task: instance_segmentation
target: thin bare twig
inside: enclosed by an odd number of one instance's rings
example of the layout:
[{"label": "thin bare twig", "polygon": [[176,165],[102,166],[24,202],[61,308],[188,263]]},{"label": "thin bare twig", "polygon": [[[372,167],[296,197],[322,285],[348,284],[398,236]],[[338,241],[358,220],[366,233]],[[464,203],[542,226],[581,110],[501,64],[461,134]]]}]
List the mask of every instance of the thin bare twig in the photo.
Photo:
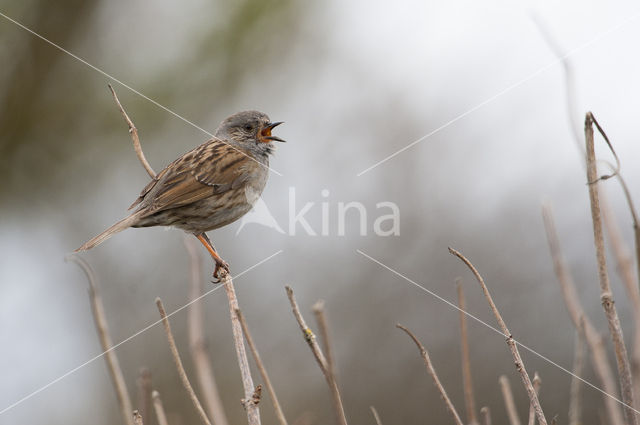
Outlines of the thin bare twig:
[{"label": "thin bare twig", "polygon": [[158,422],[158,425],[168,425],[168,423],[164,409],[158,391],[153,391],[152,396],[154,408]]},{"label": "thin bare twig", "polygon": [[480,413],[482,418],[482,425],[492,425],[490,410],[489,406],[485,406],[480,409]]},{"label": "thin bare twig", "polygon": [[547,422],[532,384],[521,357],[514,339],[497,308],[482,277],[472,263],[468,260],[460,253],[453,248],[449,248],[449,252],[459,258],[472,272],[479,283],[504,336],[514,359],[516,369],[520,374],[524,386],[531,402],[534,407],[540,425],[547,425]]},{"label": "thin bare twig", "polygon": [[287,425],[287,422],[267,372],[255,345],[244,316],[241,311],[242,310],[236,309],[236,314],[240,322],[246,340],[252,353],[254,359],[271,398],[278,421],[281,425]]},{"label": "thin bare twig", "polygon": [[618,175],[618,180],[623,190],[632,218],[633,223],[634,237],[636,260],[636,266],[637,278],[640,286],[640,220],[628,187],[625,181],[619,173]]},{"label": "thin bare twig", "polygon": [[499,382],[503,396],[507,413],[509,420],[510,425],[519,425],[521,424],[515,404],[512,391],[510,385],[508,378],[504,375],[499,376]]},{"label": "thin bare twig", "polygon": [[243,384],[244,392],[243,405],[246,411],[249,425],[260,425],[260,416],[258,404],[250,402],[253,396],[255,389],[245,349],[242,327],[236,313],[239,307],[232,279],[230,275],[224,270],[221,271],[221,280],[224,285],[228,299],[234,342]]},{"label": "thin bare twig", "polygon": [[[542,382],[538,372],[534,372],[534,377],[532,383],[537,396],[539,397],[541,385]],[[529,414],[528,421],[528,425],[534,425],[535,423],[535,411],[532,405],[530,404]]]},{"label": "thin bare twig", "polygon": [[463,289],[461,285],[461,280],[459,277],[456,281],[456,286],[458,298],[459,316],[460,320],[462,363],[463,387],[464,391],[465,405],[467,416],[467,421],[469,425],[478,425],[478,420],[476,414],[476,409],[471,370],[467,325],[466,309],[466,303]]},{"label": "thin bare twig", "polygon": [[566,106],[569,123],[575,144],[581,155],[584,155],[584,147],[582,143],[581,131],[579,123],[581,118],[577,115],[576,100],[576,92],[574,67],[566,50],[560,46],[556,39],[552,34],[545,22],[538,15],[533,15],[532,18],[534,23],[541,34],[544,40],[560,62],[564,73],[564,79],[566,95]]},{"label": "thin bare twig", "polygon": [[332,378],[328,363],[321,349],[317,342],[314,334],[306,324],[295,299],[292,287],[286,286],[286,290],[292,309],[294,315],[299,325],[305,340],[309,346],[330,388],[334,408],[338,421],[342,425],[346,425],[347,423],[343,405],[336,380]]},{"label": "thin bare twig", "polygon": [[338,390],[337,374],[336,372],[332,346],[329,336],[329,332],[327,320],[325,313],[324,304],[324,300],[319,300],[312,307],[316,320],[324,347],[324,351],[326,354],[326,360],[328,372],[331,382],[330,386],[334,389],[332,391],[334,394],[334,403],[336,403],[336,410],[339,411],[343,406],[337,406],[337,403],[342,404]]},{"label": "thin bare twig", "polygon": [[637,210],[636,210],[629,190],[623,178],[619,175],[619,180],[621,184],[626,197],[629,209],[632,216],[633,224],[636,256],[637,278],[640,283],[640,220],[638,216]]},{"label": "thin bare twig", "polygon": [[426,368],[441,396],[448,410],[453,417],[456,424],[459,425],[463,425],[459,415],[441,383],[434,368],[427,351],[415,335],[407,328],[400,324],[396,324],[396,327],[404,331],[414,342],[418,348],[425,364]]},{"label": "thin bare twig", "polygon": [[[635,238],[636,252],[639,280],[640,278],[640,245],[638,242],[640,238],[638,234],[640,227],[640,219],[632,198],[631,193],[625,179],[619,171],[619,164],[617,171],[614,165],[607,161],[602,161],[610,168],[617,178],[627,202],[628,207],[632,219]],[[604,204],[602,194],[600,194],[601,199],[601,204]]]},{"label": "thin bare twig", "polygon": [[183,366],[171,329],[164,307],[160,298],[156,298],[156,304],[160,314],[172,355],[175,364],[184,387],[188,393],[202,421],[207,425],[212,425],[208,418],[190,383]]},{"label": "thin bare twig", "polygon": [[142,165],[153,180],[157,175],[148,162],[142,150],[138,135],[137,130],[135,126],[125,111],[120,102],[112,86],[109,84],[108,86],[110,90],[119,109],[128,125],[130,134],[132,139],[135,152]]},{"label": "thin bare twig", "polygon": [[[634,320],[634,324],[633,347],[631,351],[631,362],[632,380],[634,387],[634,394],[640,394],[640,293],[638,289],[638,283],[634,275],[634,269],[633,258],[630,254],[620,232],[619,226],[614,218],[614,214],[608,202],[606,202],[606,194],[604,191],[600,193],[601,207],[603,222],[609,242],[613,256],[616,262],[616,270],[623,283],[630,303],[631,303]],[[621,175],[619,175],[619,181],[623,181]],[[636,395],[636,404],[640,402]],[[634,233],[636,230],[634,222]],[[636,247],[640,246],[636,242]],[[637,231],[636,236],[640,235]]]},{"label": "thin bare twig", "polygon": [[328,365],[324,355],[316,341],[316,337],[312,331],[307,325],[300,311],[294,296],[292,288],[288,286],[285,287],[292,309],[293,313],[300,327],[306,342],[308,343],[323,373],[328,380],[330,379],[328,375]]},{"label": "thin bare twig", "polygon": [[[221,400],[211,364],[209,360],[210,356],[204,330],[204,315],[202,302],[194,302],[189,307],[187,314],[187,321],[189,345],[197,380],[202,393],[207,412],[215,425],[228,425],[226,414]],[[194,300],[202,295],[204,291],[204,280],[202,276],[202,258],[194,239],[185,236],[184,243],[190,258],[190,274],[189,299]]]},{"label": "thin bare twig", "polygon": [[581,305],[575,284],[572,278],[561,250],[550,206],[545,203],[542,208],[543,221],[554,266],[554,271],[562,290],[564,301],[574,326],[578,330],[583,327],[586,342],[592,354],[591,363],[605,393],[612,396],[603,395],[603,398],[608,415],[608,422],[614,425],[623,425],[624,421],[618,403],[613,397],[617,397],[618,391],[602,337],[586,315]]},{"label": "thin bare twig", "polygon": [[312,309],[314,313],[323,345],[325,356],[326,354],[327,368],[333,380],[336,380],[336,376],[335,366],[333,358],[333,352],[329,335],[328,326],[324,308],[324,300],[320,300],[313,305]]},{"label": "thin bare twig", "polygon": [[115,350],[112,350],[113,344],[112,340],[110,336],[103,304],[97,286],[97,279],[91,267],[88,262],[79,256],[72,254],[65,259],[76,263],[83,270],[87,277],[89,285],[89,296],[95,324],[102,349],[105,354],[105,358],[107,366],[116,394],[118,402],[124,422],[129,425],[135,425],[131,414],[132,410],[132,405],[129,393],[127,389],[125,380]]},{"label": "thin bare twig", "polygon": [[[627,248],[622,237],[619,226],[614,218],[614,214],[610,205],[607,201],[606,192],[599,193],[603,221],[613,254],[616,261],[616,270],[624,284],[627,292],[633,303],[634,309],[640,311],[640,292],[638,286],[638,282],[634,274],[634,261]],[[632,200],[628,202],[630,208],[633,222],[634,232],[635,234],[638,224],[636,214],[633,208]],[[621,174],[618,174],[618,180],[626,192],[628,189]],[[612,165],[606,162],[608,166],[612,167]]]},{"label": "thin bare twig", "polygon": [[601,299],[609,327],[615,350],[623,402],[627,405],[622,408],[628,425],[637,425],[636,417],[631,406],[635,405],[629,360],[618,315],[614,304],[612,291],[610,287],[607,269],[598,190],[598,182],[604,178],[597,175],[594,141],[593,124],[595,124],[611,148],[611,145],[591,112],[587,112],[585,120],[585,131],[587,158],[587,177],[594,233],[594,242],[596,249],[596,255],[601,291]]},{"label": "thin bare twig", "polygon": [[145,367],[140,369],[137,381],[137,390],[138,410],[141,416],[146,419],[147,425],[153,425],[153,415],[150,414],[151,408],[152,379],[150,370]]},{"label": "thin bare twig", "polygon": [[[569,421],[569,425],[579,425],[582,423],[581,414],[581,396],[582,382],[578,379],[574,377],[571,382],[569,406],[569,411],[568,415]],[[584,325],[576,331],[576,337],[573,367],[573,374],[576,376],[582,376],[584,365],[585,346]]]},{"label": "thin bare twig", "polygon": [[382,423],[378,413],[375,407],[374,406],[370,406],[370,409],[373,415],[376,422],[376,425],[382,425]]},{"label": "thin bare twig", "polygon": [[[637,397],[640,392],[640,292],[638,287],[640,280],[640,228],[639,219],[628,187],[622,175],[618,172],[617,179],[620,184],[628,204],[633,224],[635,251],[636,274],[634,278],[634,259],[629,253],[628,249],[621,235],[611,207],[607,201],[605,192],[599,193],[603,222],[616,264],[616,270],[622,280],[631,303],[634,317],[634,344],[631,353],[631,361],[632,381],[636,398],[637,407],[640,407],[640,401]],[[606,161],[602,161],[613,170],[615,169],[613,165]]]}]

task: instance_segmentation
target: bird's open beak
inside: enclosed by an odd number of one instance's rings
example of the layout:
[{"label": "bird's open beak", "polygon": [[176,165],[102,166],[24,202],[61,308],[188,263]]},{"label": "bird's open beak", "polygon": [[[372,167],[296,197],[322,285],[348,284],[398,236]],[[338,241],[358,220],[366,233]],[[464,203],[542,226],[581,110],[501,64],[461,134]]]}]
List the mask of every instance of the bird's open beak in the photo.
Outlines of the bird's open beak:
[{"label": "bird's open beak", "polygon": [[264,128],[260,131],[260,141],[267,143],[271,141],[273,141],[286,142],[286,141],[276,136],[272,136],[271,133],[272,129],[281,124],[283,124],[283,122],[276,122],[274,123],[270,123]]}]

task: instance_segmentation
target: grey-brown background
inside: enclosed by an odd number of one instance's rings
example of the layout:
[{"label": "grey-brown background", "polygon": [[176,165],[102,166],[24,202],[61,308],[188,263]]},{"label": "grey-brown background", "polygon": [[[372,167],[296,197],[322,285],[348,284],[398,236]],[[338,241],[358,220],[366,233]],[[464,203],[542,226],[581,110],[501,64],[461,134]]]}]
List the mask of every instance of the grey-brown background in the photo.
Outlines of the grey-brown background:
[{"label": "grey-brown background", "polygon": [[[399,321],[414,330],[432,352],[432,358],[455,403],[463,410],[459,361],[458,312],[355,252],[358,248],[447,299],[455,300],[454,277],[463,276],[470,313],[494,324],[476,284],[461,263],[447,253],[447,245],[463,251],[483,273],[515,337],[562,365],[571,366],[574,336],[554,278],[540,219],[540,203],[546,199],[553,205],[562,242],[588,313],[605,330],[599,301],[584,173],[567,119],[562,69],[541,37],[530,17],[540,16],[566,49],[580,48],[570,57],[576,69],[576,113],[593,110],[615,144],[634,197],[640,198],[637,119],[640,106],[638,42],[638,5],[631,1],[510,3],[502,1],[355,2],[201,1],[170,2],[2,0],[1,11],[211,132],[226,115],[241,109],[258,109],[285,123],[276,133],[290,142],[279,146],[271,165],[284,176],[272,175],[263,197],[280,226],[287,230],[290,187],[296,190],[297,211],[307,202],[316,202],[306,218],[317,232],[321,226],[321,202],[329,202],[330,236],[307,236],[299,226],[295,237],[250,223],[236,236],[237,223],[210,235],[236,274],[281,249],[283,253],[236,280],[238,296],[290,421],[304,416],[316,425],[333,421],[327,389],[291,315],[283,287],[292,285],[309,320],[313,302],[326,299],[348,419],[355,424],[374,423],[367,406],[376,405],[385,424],[451,422],[411,342],[393,326]],[[149,179],[133,154],[128,133],[106,87],[109,79],[0,17],[0,410],[100,353],[81,271],[62,260],[66,254],[125,214],[126,208]],[[114,342],[123,340],[159,318],[153,300],[159,295],[170,312],[187,302],[188,259],[179,231],[128,230],[85,255],[98,273]],[[1,415],[0,424],[112,424],[121,420],[104,362],[100,358]],[[196,423],[197,418],[177,379],[161,327],[155,326],[117,349],[132,393],[139,367],[148,366],[174,424]],[[208,136],[114,82],[121,99],[138,128],[148,159],[157,170]],[[472,364],[479,405],[490,405],[496,424],[506,420],[496,378],[508,374],[523,417],[529,406],[501,336],[471,321]],[[243,423],[240,383],[223,290],[203,298],[214,371],[232,423]],[[359,236],[356,215],[349,218],[346,237],[337,236],[337,203],[352,201],[367,205],[370,234],[378,202],[393,201],[401,208],[400,237]],[[528,370],[538,370],[543,378],[542,402],[547,414],[565,422],[570,379],[564,372],[524,352]],[[529,76],[529,80],[364,175],[355,174]],[[630,244],[630,220],[616,183],[609,181],[609,196]],[[602,396],[586,388],[586,423],[596,424]],[[628,306],[618,278],[612,273],[615,293],[627,334],[631,330]],[[171,320],[190,372],[183,310]],[[271,407],[263,404],[264,423],[274,423]]]}]

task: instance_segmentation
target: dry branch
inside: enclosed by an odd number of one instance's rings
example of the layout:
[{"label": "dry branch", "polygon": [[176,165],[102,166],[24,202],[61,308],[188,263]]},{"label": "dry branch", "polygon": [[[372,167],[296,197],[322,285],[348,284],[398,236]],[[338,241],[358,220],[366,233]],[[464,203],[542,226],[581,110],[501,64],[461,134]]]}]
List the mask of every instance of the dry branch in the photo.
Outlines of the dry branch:
[{"label": "dry branch", "polygon": [[328,371],[334,381],[336,379],[335,364],[333,358],[333,352],[329,335],[328,326],[324,308],[324,301],[320,300],[313,305],[312,309],[314,313],[323,345],[326,358]]},{"label": "dry branch", "polygon": [[135,152],[142,165],[153,180],[157,175],[148,162],[142,150],[138,135],[137,130],[135,126],[125,111],[120,102],[112,86],[109,84],[108,86],[110,90],[119,109],[128,125],[130,134],[132,139]]},{"label": "dry branch", "polygon": [[524,386],[538,418],[539,425],[547,425],[547,422],[532,384],[529,375],[528,375],[514,339],[507,327],[495,304],[483,279],[477,270],[470,261],[465,258],[462,254],[452,248],[448,248],[450,252],[464,262],[472,272],[479,283],[504,336],[514,359],[516,369],[520,374]]},{"label": "dry branch", "polygon": [[613,397],[617,397],[618,391],[609,362],[607,353],[601,336],[586,315],[580,303],[578,293],[561,250],[550,206],[543,205],[542,212],[548,243],[554,266],[554,271],[562,290],[564,301],[574,326],[578,330],[583,327],[586,342],[592,354],[591,359],[592,365],[601,384],[603,391],[610,396],[604,395],[604,401],[608,415],[608,422],[614,425],[620,425],[624,423],[619,405]]},{"label": "dry branch", "polygon": [[581,133],[579,124],[580,120],[576,111],[576,89],[573,65],[566,50],[562,48],[549,30],[545,22],[537,16],[533,15],[533,20],[548,46],[556,56],[562,66],[564,73],[564,79],[566,95],[566,101],[567,115],[572,134],[576,145],[582,155],[584,154],[584,147],[582,143]]},{"label": "dry branch", "polygon": [[281,425],[287,425],[287,422],[269,377],[255,345],[244,316],[238,308],[236,314],[240,322],[245,337],[252,353],[254,359],[271,398],[278,421]]},{"label": "dry branch", "polygon": [[376,422],[376,425],[382,425],[382,423],[378,413],[375,407],[374,406],[370,406],[370,409],[373,415]]},{"label": "dry branch", "polygon": [[459,277],[456,281],[456,287],[457,291],[461,334],[462,369],[464,394],[467,417],[467,421],[469,425],[477,425],[478,423],[476,412],[470,361],[470,354],[468,338],[466,308],[466,303],[463,289],[461,285],[461,280]]},{"label": "dry branch", "polygon": [[463,425],[459,415],[441,383],[434,368],[427,351],[415,335],[408,329],[401,324],[397,324],[396,327],[404,331],[414,342],[418,348],[425,364],[427,370],[433,380],[435,385],[439,392],[448,410],[453,417],[456,424],[459,425]]},{"label": "dry branch", "polygon": [[168,425],[168,423],[164,409],[158,391],[153,391],[152,394],[153,403],[156,416],[159,425]]},{"label": "dry branch", "polygon": [[147,425],[151,425],[153,424],[151,412],[151,404],[152,382],[151,372],[148,368],[144,367],[140,369],[137,381],[137,390],[138,410],[141,416],[146,419]]},{"label": "dry branch", "polygon": [[598,182],[604,178],[597,175],[594,141],[593,124],[595,123],[607,142],[611,146],[603,132],[592,114],[588,112],[585,119],[585,131],[587,158],[587,177],[594,233],[594,242],[596,249],[596,257],[598,265],[598,273],[601,290],[601,299],[609,327],[615,350],[621,389],[622,399],[627,406],[622,407],[628,425],[637,425],[636,417],[631,406],[635,406],[629,360],[618,315],[614,304],[613,295],[610,287],[607,269],[598,190]]},{"label": "dry branch", "polygon": [[[634,275],[634,268],[633,259],[628,250],[620,233],[620,230],[614,218],[614,215],[608,203],[603,200],[605,193],[600,193],[602,217],[613,256],[616,262],[616,270],[624,285],[630,303],[631,303],[634,320],[634,326],[633,347],[631,353],[631,367],[634,389],[634,394],[640,394],[640,293],[637,282]],[[636,399],[637,404],[640,401]]]},{"label": "dry branch", "polygon": [[480,409],[480,413],[482,418],[482,425],[492,425],[490,410],[489,406],[485,406]]},{"label": "dry branch", "polygon": [[164,307],[160,298],[156,298],[156,304],[160,314],[172,355],[175,364],[184,387],[188,393],[202,421],[207,425],[212,425],[208,418],[192,387],[184,369],[171,329]]},{"label": "dry branch", "polygon": [[499,376],[499,382],[503,396],[507,413],[509,420],[510,425],[521,425],[521,424],[515,404],[512,391],[510,385],[508,378],[504,375]]},{"label": "dry branch", "polygon": [[292,309],[294,315],[299,325],[305,340],[309,346],[326,380],[331,392],[334,409],[339,423],[343,425],[347,424],[345,413],[337,383],[332,375],[327,361],[320,347],[317,342],[314,334],[306,324],[295,299],[292,287],[286,286],[286,290]]},{"label": "dry branch", "polygon": [[572,379],[570,391],[569,410],[568,416],[569,420],[569,425],[579,425],[582,423],[581,414],[581,394],[582,382],[574,376],[582,376],[584,365],[584,357],[585,345],[584,326],[581,326],[576,333],[575,351],[574,355],[573,370],[574,377]]},{"label": "dry branch", "polygon": [[[534,378],[532,382],[535,390],[536,394],[539,397],[541,385],[542,382],[538,372],[534,372]],[[532,405],[530,403],[530,407],[528,421],[528,425],[534,425],[535,423],[535,411]]]},{"label": "dry branch", "polygon": [[[619,234],[619,229],[616,227],[613,231],[609,228],[609,221],[614,222],[610,206],[604,200],[602,192],[600,195],[601,205],[605,226],[608,232],[613,233],[617,233],[617,237],[618,246],[623,249],[622,254],[618,260],[618,265],[622,278],[626,280],[633,280],[633,261],[627,252],[626,248],[622,239]],[[640,280],[640,220],[627,184],[621,173],[617,172],[616,177],[623,191],[633,223],[634,237],[636,260],[636,265],[637,279]],[[614,256],[618,252],[612,241],[612,245],[614,249]],[[611,169],[615,170],[614,166],[607,162]],[[637,282],[636,283],[636,293],[638,291]],[[607,218],[608,214],[610,218],[608,222]],[[613,235],[609,236],[613,239]]]},{"label": "dry branch", "polygon": [[244,343],[242,328],[236,312],[239,308],[234,286],[231,276],[223,269],[221,272],[221,281],[224,285],[227,295],[229,304],[231,321],[235,347],[242,379],[245,396],[242,403],[246,411],[249,425],[260,425],[260,415],[258,405],[250,402],[253,396],[255,389],[249,366]]},{"label": "dry branch", "polygon": [[[634,318],[634,334],[633,339],[634,343],[631,355],[631,368],[633,380],[634,392],[636,396],[636,403],[640,402],[637,398],[637,394],[640,394],[640,292],[638,286],[638,281],[634,275],[634,261],[622,237],[618,224],[614,218],[614,214],[606,198],[604,191],[599,193],[603,223],[612,251],[613,256],[616,262],[616,270],[624,285],[631,304]],[[617,177],[626,198],[633,222],[638,277],[640,278],[640,228],[638,224],[639,220],[627,185],[622,175],[618,172]],[[613,171],[615,166],[603,160]]]},{"label": "dry branch", "polygon": [[124,422],[129,425],[135,425],[131,414],[132,410],[132,405],[129,393],[127,389],[125,380],[116,353],[112,348],[113,344],[112,340],[110,336],[103,304],[97,286],[97,279],[91,267],[87,261],[77,255],[71,254],[66,259],[79,265],[86,275],[89,283],[89,296],[95,324],[102,349],[105,354],[105,358],[107,366],[116,394],[118,402]]},{"label": "dry branch", "polygon": [[[210,361],[210,356],[204,330],[204,316],[202,302],[193,302],[189,307],[187,315],[189,346],[197,380],[202,392],[204,404],[209,415],[215,425],[229,425],[220,396]],[[185,237],[184,243],[190,258],[190,273],[189,300],[192,301],[201,296],[204,291],[204,280],[201,273],[202,265],[202,258],[199,250],[193,239]]]}]

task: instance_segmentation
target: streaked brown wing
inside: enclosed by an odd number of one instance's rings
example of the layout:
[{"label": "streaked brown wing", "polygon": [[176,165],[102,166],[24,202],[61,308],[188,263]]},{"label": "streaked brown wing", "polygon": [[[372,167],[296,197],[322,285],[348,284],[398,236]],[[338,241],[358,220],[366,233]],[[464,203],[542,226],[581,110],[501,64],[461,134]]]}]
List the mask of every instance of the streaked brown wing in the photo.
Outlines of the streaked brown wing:
[{"label": "streaked brown wing", "polygon": [[136,206],[147,211],[146,215],[150,215],[159,211],[182,206],[213,196],[223,193],[244,183],[247,173],[244,171],[256,165],[254,160],[238,150],[216,139],[213,139],[185,154],[173,162],[160,172],[157,177],[144,188],[138,199],[132,206]]}]

